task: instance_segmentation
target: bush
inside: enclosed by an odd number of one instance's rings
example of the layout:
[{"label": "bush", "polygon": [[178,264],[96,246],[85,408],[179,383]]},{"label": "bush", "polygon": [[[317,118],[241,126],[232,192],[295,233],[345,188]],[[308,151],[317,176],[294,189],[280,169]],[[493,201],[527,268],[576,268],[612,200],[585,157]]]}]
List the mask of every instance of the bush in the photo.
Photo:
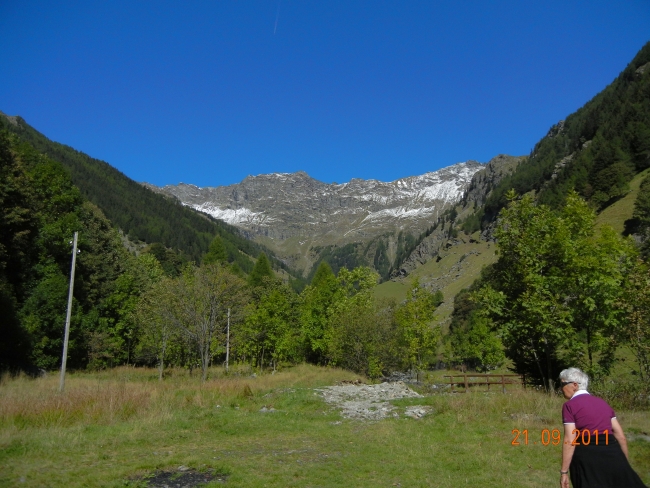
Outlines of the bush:
[{"label": "bush", "polygon": [[590,389],[592,393],[606,400],[615,410],[619,409],[630,410],[645,410],[650,409],[650,386],[639,378],[621,379],[614,380],[610,378],[602,381],[593,382]]}]

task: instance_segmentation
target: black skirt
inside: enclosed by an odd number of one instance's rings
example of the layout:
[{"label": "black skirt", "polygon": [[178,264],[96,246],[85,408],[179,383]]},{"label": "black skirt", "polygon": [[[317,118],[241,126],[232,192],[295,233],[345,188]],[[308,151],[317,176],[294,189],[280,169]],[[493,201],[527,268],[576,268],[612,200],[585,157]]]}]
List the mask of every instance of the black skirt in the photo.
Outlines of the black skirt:
[{"label": "black skirt", "polygon": [[607,438],[603,435],[598,435],[598,445],[593,437],[588,445],[580,444],[576,446],[570,466],[570,477],[573,488],[647,488],[630,465],[619,444],[611,433]]}]

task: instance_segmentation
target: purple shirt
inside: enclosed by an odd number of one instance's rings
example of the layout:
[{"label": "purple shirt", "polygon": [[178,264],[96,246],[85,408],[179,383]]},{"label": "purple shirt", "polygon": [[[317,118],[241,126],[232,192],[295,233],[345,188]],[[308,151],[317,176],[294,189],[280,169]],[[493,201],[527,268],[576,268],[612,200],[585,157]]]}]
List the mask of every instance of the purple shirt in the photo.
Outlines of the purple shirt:
[{"label": "purple shirt", "polygon": [[612,408],[603,399],[586,394],[580,394],[573,397],[568,401],[564,403],[562,410],[563,423],[566,424],[574,423],[577,429],[590,431],[597,430],[602,434],[606,430],[611,432],[611,419],[616,417]]}]

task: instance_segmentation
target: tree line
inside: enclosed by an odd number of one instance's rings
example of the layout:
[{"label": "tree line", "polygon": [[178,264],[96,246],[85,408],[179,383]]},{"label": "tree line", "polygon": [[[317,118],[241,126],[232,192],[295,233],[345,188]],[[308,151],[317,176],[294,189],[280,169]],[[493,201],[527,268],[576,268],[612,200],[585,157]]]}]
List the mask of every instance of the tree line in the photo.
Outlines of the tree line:
[{"label": "tree line", "polygon": [[[146,286],[132,289],[132,296],[138,296],[121,317],[136,339],[131,361],[138,364],[157,365],[162,379],[165,366],[173,365],[199,369],[204,380],[210,364],[224,364],[227,353],[229,361],[250,365],[251,370],[274,370],[280,366],[307,361],[315,364],[340,366],[374,378],[393,370],[406,368],[421,369],[434,357],[441,331],[434,321],[434,310],[441,302],[441,296],[430,292],[416,282],[411,286],[408,299],[403,303],[374,300],[373,290],[379,276],[369,268],[359,267],[349,270],[343,266],[335,276],[327,263],[321,263],[311,283],[300,294],[274,276],[266,256],[262,253],[248,277],[239,273],[217,252],[207,254],[201,266],[189,265],[175,278],[165,276],[157,261],[145,255],[138,258],[146,273],[137,273]],[[213,250],[220,248],[217,237]],[[117,326],[115,333],[126,329]]]},{"label": "tree line", "polygon": [[581,367],[598,381],[610,375],[619,347],[629,347],[637,361],[637,373],[643,382],[650,379],[650,306],[650,269],[633,239],[622,237],[607,225],[596,231],[594,208],[575,192],[570,192],[559,210],[534,201],[531,195],[520,197],[512,190],[507,195],[510,204],[500,212],[495,234],[499,257],[496,263],[484,269],[480,279],[457,297],[449,334],[445,343],[447,359],[486,371],[501,365],[508,357],[517,373],[526,375],[531,383],[544,385],[550,391],[560,371],[569,366]]}]

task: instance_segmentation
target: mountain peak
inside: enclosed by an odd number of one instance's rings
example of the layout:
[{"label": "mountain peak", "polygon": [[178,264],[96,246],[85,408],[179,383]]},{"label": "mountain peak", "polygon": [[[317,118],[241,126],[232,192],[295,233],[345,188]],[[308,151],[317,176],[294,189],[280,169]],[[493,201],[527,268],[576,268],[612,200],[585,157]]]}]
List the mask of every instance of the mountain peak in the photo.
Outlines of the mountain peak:
[{"label": "mountain peak", "polygon": [[[468,188],[474,175],[487,166],[475,161],[466,161],[420,175],[404,177],[390,182],[368,179],[354,178],[343,184],[320,182],[303,171],[292,173],[276,173],[248,176],[239,183],[226,186],[201,188],[185,184],[165,186],[161,191],[179,199],[183,204],[239,227],[252,236],[277,245],[274,251],[281,255],[284,241],[297,242],[299,255],[309,254],[308,242],[319,247],[325,243],[338,244],[365,241],[379,235],[404,229],[416,234],[429,227],[440,213],[460,200]],[[296,256],[284,256],[291,261]]]}]

